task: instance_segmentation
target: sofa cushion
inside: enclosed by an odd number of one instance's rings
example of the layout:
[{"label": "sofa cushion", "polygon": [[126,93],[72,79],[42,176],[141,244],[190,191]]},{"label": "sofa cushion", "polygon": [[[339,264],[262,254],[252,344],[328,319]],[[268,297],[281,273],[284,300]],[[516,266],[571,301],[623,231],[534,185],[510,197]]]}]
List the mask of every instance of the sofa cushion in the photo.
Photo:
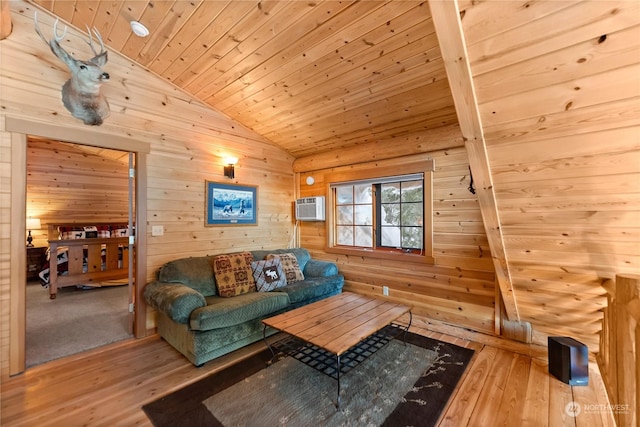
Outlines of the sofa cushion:
[{"label": "sofa cushion", "polygon": [[266,259],[269,254],[277,254],[290,253],[294,254],[298,262],[300,268],[303,272],[307,263],[311,258],[311,256],[306,248],[289,248],[287,249],[258,250],[252,251],[255,260]]},{"label": "sofa cushion", "polygon": [[271,254],[267,255],[267,260],[274,259],[280,259],[284,273],[285,273],[287,285],[300,281],[304,280],[304,276],[302,271],[294,254],[290,253],[283,253],[281,254]]},{"label": "sofa cushion", "polygon": [[270,260],[261,260],[252,262],[251,265],[256,286],[257,291],[262,292],[268,292],[280,287],[287,285],[286,278],[279,258],[275,258]]},{"label": "sofa cushion", "polygon": [[307,278],[303,281],[297,282],[282,288],[279,288],[277,292],[282,292],[287,293],[292,304],[297,304],[303,302],[308,302],[327,296],[334,295],[341,292],[344,282],[343,275],[335,275],[328,277],[319,277]]},{"label": "sofa cushion", "polygon": [[214,257],[213,264],[213,269],[218,291],[218,295],[222,297],[231,297],[255,291],[256,289],[251,267],[253,259],[253,255],[247,251],[239,253],[220,255]]},{"label": "sofa cushion", "polygon": [[204,296],[209,296],[216,295],[217,291],[212,268],[212,257],[196,257],[184,258],[168,262],[160,268],[158,276],[159,281],[171,283],[181,283],[199,292]]},{"label": "sofa cushion", "polygon": [[191,329],[202,331],[228,327],[240,324],[253,319],[268,317],[288,307],[289,303],[289,298],[287,294],[282,292],[254,292],[231,298],[223,298],[216,296],[206,298],[207,306],[194,310],[191,315],[190,322]]},{"label": "sofa cushion", "polygon": [[310,259],[303,271],[306,278],[310,277],[326,277],[338,274],[338,270],[337,266],[334,262]]}]

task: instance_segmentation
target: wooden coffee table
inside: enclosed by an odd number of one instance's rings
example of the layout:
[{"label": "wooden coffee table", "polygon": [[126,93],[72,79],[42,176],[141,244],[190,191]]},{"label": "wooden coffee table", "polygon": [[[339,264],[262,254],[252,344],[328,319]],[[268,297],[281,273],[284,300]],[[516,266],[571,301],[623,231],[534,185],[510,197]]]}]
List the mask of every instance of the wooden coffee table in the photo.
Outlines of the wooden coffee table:
[{"label": "wooden coffee table", "polygon": [[263,319],[265,342],[275,358],[273,349],[266,339],[266,331],[268,327],[284,332],[296,338],[325,350],[335,356],[336,367],[335,371],[338,387],[337,407],[340,408],[340,386],[341,356],[364,339],[374,334],[392,323],[408,312],[410,316],[409,324],[404,330],[405,334],[411,325],[411,307],[391,302],[382,298],[371,297],[348,292],[339,294],[267,319]]}]

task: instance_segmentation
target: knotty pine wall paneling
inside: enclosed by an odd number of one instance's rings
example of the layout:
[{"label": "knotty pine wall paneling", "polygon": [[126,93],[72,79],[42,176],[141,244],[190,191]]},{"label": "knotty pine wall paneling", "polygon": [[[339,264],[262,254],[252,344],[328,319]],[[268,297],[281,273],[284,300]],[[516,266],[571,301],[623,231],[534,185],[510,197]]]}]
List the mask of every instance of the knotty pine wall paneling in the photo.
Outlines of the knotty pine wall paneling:
[{"label": "knotty pine wall paneling", "polygon": [[[425,152],[421,155],[435,159],[435,170],[433,176],[433,255],[436,260],[434,265],[392,261],[370,258],[332,254],[325,251],[326,227],[324,222],[298,222],[301,245],[309,249],[314,257],[335,261],[345,277],[345,289],[359,293],[382,296],[382,286],[388,286],[390,299],[413,306],[413,312],[446,322],[493,334],[495,318],[495,273],[478,203],[477,197],[469,192],[469,165],[466,152],[458,135],[447,142],[451,148]],[[359,165],[335,166],[342,157],[341,153],[331,158],[321,155],[308,158],[297,159],[294,167],[299,174],[300,197],[325,195],[333,173],[357,169]],[[403,163],[409,156],[385,159],[383,154],[377,161],[379,165],[395,165],[401,172]],[[397,144],[395,152],[417,150],[416,146]],[[361,159],[380,154],[361,149]],[[310,186],[306,184],[306,176],[312,176],[316,182]],[[302,170],[305,165],[313,165],[314,169]],[[443,135],[442,131],[433,131],[435,135]],[[447,140],[443,139],[438,144],[446,144]],[[421,151],[429,149],[426,143]],[[328,167],[321,168],[323,160]]]},{"label": "knotty pine wall paneling", "polygon": [[[258,135],[219,113],[194,100],[162,79],[110,51],[106,68],[112,79],[102,87],[111,107],[111,115],[102,126],[89,129],[99,133],[138,140],[150,144],[150,152],[147,156],[147,231],[154,225],[164,225],[164,236],[147,236],[147,277],[151,280],[162,263],[180,257],[222,253],[244,249],[275,248],[287,247],[293,231],[290,205],[293,198],[293,158]],[[11,35],[0,42],[1,124],[6,115],[87,130],[87,126],[70,115],[61,103],[60,88],[68,77],[66,68],[39,38],[33,28],[34,5],[19,1],[10,4],[14,28]],[[205,180],[239,183],[258,186],[258,226],[204,227]],[[9,245],[10,215],[12,196],[10,186],[11,166],[11,134],[0,127],[0,192],[2,215],[0,243],[0,297],[3,321],[11,315],[10,289],[16,284],[10,283],[9,274],[13,260]],[[8,322],[0,323],[0,371],[4,378],[9,372],[10,333]],[[71,28],[64,42],[66,49],[81,58],[88,58],[93,55],[76,30]],[[233,155],[239,158],[235,180],[229,180],[222,175],[225,155]],[[42,11],[38,16],[43,31],[50,31],[54,19]],[[153,313],[149,313],[148,326],[150,330],[155,326]]]},{"label": "knotty pine wall paneling", "polygon": [[601,285],[616,274],[640,272],[640,22],[640,3],[632,1],[552,2],[529,2],[525,8],[518,2],[475,2],[461,1],[462,21],[488,152],[507,254],[521,318],[533,324],[535,341],[545,343],[547,334],[571,336],[586,343],[591,351],[597,351],[605,293]]}]

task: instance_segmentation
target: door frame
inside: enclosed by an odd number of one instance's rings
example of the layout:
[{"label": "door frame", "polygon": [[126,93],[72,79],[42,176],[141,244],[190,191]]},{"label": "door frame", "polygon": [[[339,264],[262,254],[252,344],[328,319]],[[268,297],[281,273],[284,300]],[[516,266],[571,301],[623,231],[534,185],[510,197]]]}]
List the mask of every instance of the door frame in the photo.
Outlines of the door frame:
[{"label": "door frame", "polygon": [[134,337],[139,338],[146,336],[146,306],[142,293],[142,284],[146,283],[147,205],[147,168],[146,157],[150,150],[150,144],[134,139],[87,129],[75,128],[8,116],[5,116],[4,130],[11,133],[11,230],[10,245],[11,249],[10,278],[10,308],[11,312],[9,330],[9,375],[19,374],[26,369],[26,292],[25,288],[26,278],[26,247],[24,243],[24,233],[26,223],[27,134],[68,142],[135,153],[135,221],[136,227],[135,254]]}]

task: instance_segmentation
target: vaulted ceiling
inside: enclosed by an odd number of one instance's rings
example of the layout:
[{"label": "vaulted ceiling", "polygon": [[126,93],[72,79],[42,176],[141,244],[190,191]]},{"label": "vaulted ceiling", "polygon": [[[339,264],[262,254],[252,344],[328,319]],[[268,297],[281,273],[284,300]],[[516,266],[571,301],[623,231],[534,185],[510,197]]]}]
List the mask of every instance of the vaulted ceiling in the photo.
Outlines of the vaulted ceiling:
[{"label": "vaulted ceiling", "polygon": [[[376,143],[395,148],[407,140],[417,141],[433,133],[433,129],[458,124],[458,117],[430,7],[426,1],[402,0],[337,1],[183,0],[154,1],[150,0],[104,1],[32,0],[78,29],[93,27],[101,34],[105,44],[179,87],[191,95],[253,130],[299,159],[323,154],[333,156],[337,150],[362,146],[366,149]],[[448,63],[467,64],[451,57],[464,48],[457,26],[457,13],[437,2],[433,5],[439,12],[439,31],[446,34]],[[500,261],[504,259],[500,238],[492,236],[492,255],[497,260],[498,279],[509,318],[518,318],[509,278]],[[471,162],[478,182],[490,182],[486,157],[476,155]],[[458,104],[465,106],[472,91],[462,83],[471,81],[468,77],[458,80],[454,91]],[[150,30],[149,37],[137,37],[131,30],[130,21],[138,21]],[[470,118],[461,131],[475,141],[480,141]],[[495,209],[494,195],[490,194],[479,201],[492,213]],[[483,154],[484,147],[474,150]]]},{"label": "vaulted ceiling", "polygon": [[[38,4],[79,29],[89,25],[97,28],[108,47],[119,52],[180,87],[193,96],[257,132],[297,157],[301,157],[366,143],[410,135],[418,136],[433,128],[457,123],[456,114],[428,5],[421,1],[306,1],[170,0],[100,1],[36,0]],[[134,35],[129,27],[132,20],[141,21],[150,31],[150,36],[143,38]]]}]

